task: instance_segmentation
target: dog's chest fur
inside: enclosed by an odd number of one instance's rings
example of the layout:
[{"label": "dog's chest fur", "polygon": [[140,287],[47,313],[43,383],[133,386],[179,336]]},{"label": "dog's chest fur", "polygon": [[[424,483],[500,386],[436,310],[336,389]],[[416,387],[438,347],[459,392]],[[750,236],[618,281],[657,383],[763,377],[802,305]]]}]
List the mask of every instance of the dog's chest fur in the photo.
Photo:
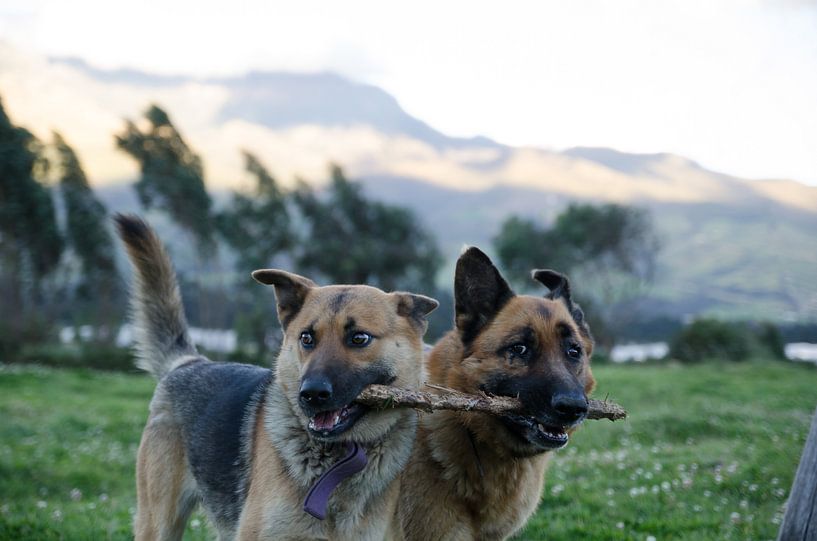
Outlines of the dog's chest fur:
[{"label": "dog's chest fur", "polygon": [[198,358],[174,370],[162,382],[162,396],[168,396],[175,421],[181,429],[190,470],[195,480],[197,496],[219,532],[221,539],[329,539],[346,540],[390,538],[399,487],[398,474],[409,460],[418,421],[414,412],[406,411],[380,442],[364,446],[369,462],[363,471],[343,481],[330,497],[327,519],[320,521],[305,513],[301,507],[308,490],[322,474],[343,457],[342,446],[321,444],[310,438],[275,380],[272,371],[247,365],[214,363]]},{"label": "dog's chest fur", "polygon": [[[436,412],[424,417],[419,431],[415,451],[404,475],[410,480],[402,485],[400,511],[406,538],[410,540],[427,539],[435,534],[440,539],[474,540],[479,539],[504,539],[520,528],[538,504],[549,454],[525,458],[516,458],[500,454],[477,442],[469,441],[469,435],[454,412]],[[433,491],[434,498],[427,497],[427,491]]]},{"label": "dog's chest fur", "polygon": [[[302,511],[302,503],[308,491],[321,475],[343,457],[342,446],[321,444],[310,438],[280,388],[273,383],[267,394],[262,414],[256,424],[252,465],[250,471],[248,498],[241,518],[240,537],[246,533],[248,538],[273,539],[305,538],[314,539],[383,539],[388,537],[394,516],[399,485],[398,475],[408,461],[416,429],[416,414],[412,411],[402,415],[388,434],[377,444],[364,445],[369,462],[363,471],[343,481],[330,497],[327,519],[320,521]],[[266,492],[258,487],[275,487],[274,492]]]}]

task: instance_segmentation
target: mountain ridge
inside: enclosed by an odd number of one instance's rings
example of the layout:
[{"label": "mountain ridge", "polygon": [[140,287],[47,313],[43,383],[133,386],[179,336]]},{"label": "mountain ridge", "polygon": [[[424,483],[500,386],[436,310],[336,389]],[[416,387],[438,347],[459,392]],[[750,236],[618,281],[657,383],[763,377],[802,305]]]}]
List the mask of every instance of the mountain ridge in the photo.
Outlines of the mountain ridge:
[{"label": "mountain ridge", "polygon": [[[137,118],[151,101],[165,107],[195,149],[203,156],[210,183],[217,187],[236,185],[242,172],[239,149],[247,148],[274,167],[286,183],[297,175],[324,181],[327,161],[339,162],[357,176],[380,175],[420,178],[443,186],[477,189],[504,184],[621,201],[661,200],[697,201],[742,199],[748,194],[817,212],[817,188],[786,179],[763,181],[747,180],[709,170],[689,158],[667,153],[639,154],[598,147],[575,147],[561,151],[531,147],[510,147],[484,137],[452,138],[405,112],[395,98],[375,85],[356,82],[332,72],[305,73],[258,71],[227,77],[195,77],[184,75],[158,75],[132,69],[101,70],[76,57],[45,58],[23,53],[0,41],[0,84],[12,115],[21,110],[20,123],[42,136],[57,128],[87,160],[92,181],[98,184],[136,176],[136,166],[112,147],[112,134],[122,129],[122,118]],[[84,132],[71,109],[84,111],[89,127]],[[59,106],[66,102],[80,102],[69,108]]]},{"label": "mountain ridge", "polygon": [[122,130],[125,118],[137,119],[150,102],[165,107],[191,146],[203,158],[208,189],[215,193],[249,186],[239,149],[252,150],[285,186],[302,177],[318,185],[326,181],[328,162],[340,163],[351,177],[361,180],[370,196],[413,208],[453,259],[464,241],[488,246],[504,216],[516,214],[547,222],[571,201],[627,203],[649,207],[665,240],[659,263],[661,273],[648,301],[655,310],[676,314],[721,313],[736,317],[767,317],[778,320],[817,320],[817,188],[790,180],[749,180],[710,170],[693,160],[670,153],[636,154],[600,147],[576,147],[560,151],[529,147],[511,147],[483,138],[451,138],[405,112],[394,98],[375,86],[351,82],[335,74],[246,74],[240,77],[198,79],[182,76],[150,76],[136,70],[101,70],[69,60],[51,60],[19,53],[0,43],[0,90],[12,120],[45,139],[57,128],[76,149],[94,185],[105,192],[104,184],[137,178],[137,166],[113,146],[113,134]]},{"label": "mountain ridge", "polygon": [[[326,125],[340,125],[371,124],[389,134],[401,133],[431,142],[438,148],[455,147],[475,143],[483,145],[503,146],[484,136],[461,138],[447,136],[404,111],[395,98],[377,86],[354,81],[340,74],[329,71],[309,72],[251,70],[240,76],[202,77],[179,75],[159,75],[132,69],[105,70],[93,67],[80,57],[49,57],[49,62],[70,66],[96,79],[110,83],[122,83],[141,86],[173,86],[188,83],[213,84],[228,86],[235,93],[223,107],[219,115],[220,122],[239,119],[261,124],[272,129],[313,122]],[[300,103],[287,102],[281,103],[275,97],[299,93]],[[263,87],[277,87],[280,92],[261,94],[256,90]],[[329,108],[333,99],[343,104],[343,110]],[[280,105],[290,106],[283,109]]]}]

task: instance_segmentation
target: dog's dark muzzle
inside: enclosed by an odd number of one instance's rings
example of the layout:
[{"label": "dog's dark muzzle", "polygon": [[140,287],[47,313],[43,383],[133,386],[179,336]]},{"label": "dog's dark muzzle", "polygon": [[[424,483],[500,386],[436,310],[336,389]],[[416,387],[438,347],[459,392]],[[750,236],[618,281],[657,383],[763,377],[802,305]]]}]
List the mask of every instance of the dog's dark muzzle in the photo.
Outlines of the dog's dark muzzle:
[{"label": "dog's dark muzzle", "polygon": [[552,416],[563,424],[568,426],[576,424],[582,421],[586,418],[588,411],[588,400],[583,392],[575,391],[562,391],[554,394],[551,398],[550,405],[550,409]]},{"label": "dog's dark muzzle", "polygon": [[320,411],[333,402],[335,397],[334,392],[334,387],[330,379],[325,376],[313,376],[305,376],[301,383],[299,394],[300,401],[305,410]]},{"label": "dog's dark muzzle", "polygon": [[493,389],[483,389],[492,394],[511,396],[517,396],[522,402],[524,410],[517,414],[510,414],[500,417],[504,425],[518,437],[541,451],[555,449],[565,446],[569,439],[569,432],[577,426],[586,418],[589,406],[585,393],[580,387],[573,385],[558,384],[552,380],[519,382],[507,379]]},{"label": "dog's dark muzzle", "polygon": [[327,438],[338,435],[349,429],[365,414],[366,410],[364,406],[351,403],[365,386],[358,384],[351,388],[347,385],[341,385],[325,374],[307,373],[302,380],[299,392],[299,401],[302,409],[309,419],[308,429],[314,436]]},{"label": "dog's dark muzzle", "polygon": [[394,378],[377,370],[364,370],[336,369],[330,366],[307,371],[302,378],[299,390],[299,403],[302,410],[309,419],[308,430],[317,437],[330,437],[338,435],[350,429],[369,409],[353,402],[367,385],[378,383],[390,383]]},{"label": "dog's dark muzzle", "polygon": [[526,442],[543,451],[560,448],[566,445],[569,439],[569,432],[577,427],[586,417],[588,408],[586,398],[582,397],[582,401],[558,402],[546,410],[533,415],[519,414],[508,414],[500,418],[508,429]]}]

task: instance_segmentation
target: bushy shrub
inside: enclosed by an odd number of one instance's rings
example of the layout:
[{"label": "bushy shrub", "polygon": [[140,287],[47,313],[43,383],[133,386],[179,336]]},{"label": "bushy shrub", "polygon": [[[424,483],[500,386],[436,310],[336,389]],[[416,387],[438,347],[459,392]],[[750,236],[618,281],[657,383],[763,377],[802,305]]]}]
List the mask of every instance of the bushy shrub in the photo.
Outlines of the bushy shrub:
[{"label": "bushy shrub", "polygon": [[699,319],[679,331],[671,340],[669,356],[683,362],[696,362],[711,360],[743,361],[753,357],[770,357],[784,359],[783,340],[777,327],[770,323],[754,323],[730,322],[713,319]]},{"label": "bushy shrub", "polygon": [[64,368],[90,368],[102,370],[132,372],[137,372],[133,356],[130,350],[123,348],[93,344],[75,344],[67,345],[53,344],[25,345],[20,350],[9,362],[32,363]]},{"label": "bushy shrub", "polygon": [[591,358],[591,363],[594,365],[609,364],[612,362],[609,354],[610,350],[602,347],[594,347]]},{"label": "bushy shrub", "polygon": [[781,331],[775,324],[768,322],[763,322],[750,325],[750,329],[759,347],[766,353],[778,359],[785,359],[785,343]]},{"label": "bushy shrub", "polygon": [[0,362],[9,362],[15,358],[26,344],[51,342],[55,337],[54,325],[43,317],[35,314],[27,317],[21,321],[0,321]]},{"label": "bushy shrub", "polygon": [[[275,357],[274,352],[268,352],[261,356],[256,353],[248,351],[244,349],[239,349],[227,354],[222,354],[219,360],[237,363],[257,365],[268,369],[274,365]],[[210,359],[215,357],[212,355],[207,355]]]}]

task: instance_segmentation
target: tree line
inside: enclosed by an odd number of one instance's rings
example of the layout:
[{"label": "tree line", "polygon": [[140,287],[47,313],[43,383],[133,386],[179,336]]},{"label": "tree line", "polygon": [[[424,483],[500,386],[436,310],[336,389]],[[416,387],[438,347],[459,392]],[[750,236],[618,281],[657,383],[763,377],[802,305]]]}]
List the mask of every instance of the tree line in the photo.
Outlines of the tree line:
[{"label": "tree line", "polygon": [[[410,209],[366,198],[361,185],[347,178],[340,166],[330,165],[330,184],[319,190],[300,179],[290,191],[283,188],[253,152],[243,151],[245,173],[254,180],[250,192],[233,191],[224,205],[215,205],[206,187],[203,160],[187,143],[164,109],[153,104],[144,114],[144,122],[126,121],[122,132],[115,135],[115,145],[138,164],[139,176],[134,186],[142,212],[165,215],[185,235],[196,256],[198,271],[194,277],[181,276],[183,292],[201,324],[231,325],[238,330],[240,342],[261,357],[274,345],[270,331],[274,321],[269,299],[246,276],[254,269],[283,264],[327,283],[368,283],[388,290],[413,289],[435,295],[446,301],[430,334],[439,334],[449,327],[453,316],[448,281],[438,276],[444,261],[434,235],[425,229]],[[93,341],[110,342],[124,317],[124,290],[117,266],[107,210],[94,193],[75,152],[58,132],[48,144],[11,122],[0,101],[0,311],[0,353],[10,354],[25,342],[49,340],[56,325],[87,325],[94,329]],[[658,244],[648,212],[637,208],[611,204],[571,204],[551,224],[512,216],[506,220],[492,243],[499,260],[523,292],[533,286],[527,276],[531,268],[549,267],[571,274],[584,292],[584,301],[600,311],[597,324],[604,334],[611,325],[613,309],[649,281]]]}]

